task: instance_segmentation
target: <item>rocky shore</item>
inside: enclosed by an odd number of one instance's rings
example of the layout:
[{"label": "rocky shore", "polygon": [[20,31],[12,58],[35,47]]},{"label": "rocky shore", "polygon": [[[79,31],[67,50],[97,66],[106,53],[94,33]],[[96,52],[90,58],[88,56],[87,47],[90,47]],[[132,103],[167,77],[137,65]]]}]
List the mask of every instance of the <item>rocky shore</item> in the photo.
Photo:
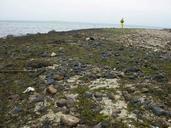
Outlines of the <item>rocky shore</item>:
[{"label": "rocky shore", "polygon": [[124,30],[124,34],[120,29],[92,29],[62,32],[51,31],[46,34],[29,34],[21,37],[7,36],[5,39],[0,37],[0,127],[5,128],[171,128],[171,38],[171,34],[170,30],[127,29]]}]

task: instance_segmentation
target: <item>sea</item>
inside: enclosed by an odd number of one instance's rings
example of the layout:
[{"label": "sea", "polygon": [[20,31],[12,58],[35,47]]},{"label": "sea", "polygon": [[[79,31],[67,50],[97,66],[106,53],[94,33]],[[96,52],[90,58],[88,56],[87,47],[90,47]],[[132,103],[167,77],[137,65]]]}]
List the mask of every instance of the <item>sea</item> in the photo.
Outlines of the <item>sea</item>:
[{"label": "sea", "polygon": [[[115,28],[119,27],[119,25],[113,24],[105,24],[87,23],[71,22],[55,21],[0,21],[0,38],[5,37],[8,35],[19,36],[20,36],[28,34],[42,33],[46,33],[52,30],[59,31],[64,31],[77,30],[81,29],[98,28]],[[127,26],[130,28],[136,28],[136,27],[140,28],[144,28],[144,26]],[[148,27],[147,27],[145,28],[150,28]]]}]

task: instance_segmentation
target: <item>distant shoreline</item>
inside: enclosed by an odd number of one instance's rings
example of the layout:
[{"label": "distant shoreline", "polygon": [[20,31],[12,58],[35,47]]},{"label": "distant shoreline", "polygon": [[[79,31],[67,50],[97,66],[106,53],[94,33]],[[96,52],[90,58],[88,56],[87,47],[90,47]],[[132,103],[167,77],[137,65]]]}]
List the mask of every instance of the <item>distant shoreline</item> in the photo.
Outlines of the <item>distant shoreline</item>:
[{"label": "distant shoreline", "polygon": [[[67,31],[78,30],[82,29],[99,28],[118,28],[121,26],[118,24],[113,24],[105,23],[107,24],[101,23],[81,23],[77,22],[55,21],[9,21],[1,20],[0,23],[0,29],[1,27],[0,34],[0,38],[3,38],[9,35],[17,36],[21,36],[29,34],[43,33],[47,33],[50,31],[54,30],[58,32]],[[150,29],[164,29],[161,27],[143,26],[135,25],[126,25],[126,28],[131,28]]]},{"label": "distant shoreline", "polygon": [[[0,35],[0,39],[3,38],[4,39],[14,37],[23,37],[33,35],[47,35],[51,33],[60,33],[75,32],[83,31],[92,30],[96,30],[111,29],[119,29],[121,28],[116,28],[112,27],[114,28],[107,27],[105,28],[91,28],[79,29],[67,30],[61,31],[51,30],[47,32],[41,32],[33,33],[29,33],[17,35],[10,34],[2,37]],[[126,28],[124,29],[128,29],[132,30],[130,29],[135,30],[171,30],[169,29],[162,29],[164,28],[159,29],[145,28]]]}]

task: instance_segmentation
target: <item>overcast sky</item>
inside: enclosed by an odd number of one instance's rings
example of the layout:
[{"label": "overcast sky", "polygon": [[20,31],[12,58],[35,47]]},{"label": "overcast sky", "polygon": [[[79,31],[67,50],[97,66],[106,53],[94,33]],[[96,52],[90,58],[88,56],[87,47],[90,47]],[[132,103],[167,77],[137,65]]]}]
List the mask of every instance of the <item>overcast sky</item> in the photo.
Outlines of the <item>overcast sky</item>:
[{"label": "overcast sky", "polygon": [[62,21],[74,21],[81,22],[106,23],[110,23],[117,24],[122,17],[126,18],[125,19],[127,24],[134,25],[152,26],[167,27],[171,27],[171,0],[0,0],[0,20],[33,20]]}]

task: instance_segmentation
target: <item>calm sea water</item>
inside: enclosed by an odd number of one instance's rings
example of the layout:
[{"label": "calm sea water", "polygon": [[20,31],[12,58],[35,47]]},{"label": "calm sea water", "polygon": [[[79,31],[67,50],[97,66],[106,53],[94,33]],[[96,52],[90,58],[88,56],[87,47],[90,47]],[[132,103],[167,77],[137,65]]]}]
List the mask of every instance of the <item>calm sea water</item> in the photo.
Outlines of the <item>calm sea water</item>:
[{"label": "calm sea water", "polygon": [[[17,36],[24,35],[29,33],[32,34],[40,32],[38,33],[46,33],[52,30],[59,31],[77,30],[78,29],[96,28],[104,28],[119,27],[119,25],[104,24],[100,24],[84,23],[64,22],[50,21],[52,22],[46,21],[48,22],[42,21],[8,21],[0,21],[0,37],[4,37],[8,35],[13,35]],[[137,28],[153,28],[157,29],[155,27],[151,27],[137,26],[128,26],[126,27]]]},{"label": "calm sea water", "polygon": [[0,21],[0,37],[4,37],[8,35],[13,35],[17,36],[24,35],[30,33],[30,34],[37,33],[46,33],[52,30],[59,31],[77,30],[78,29],[95,28],[101,28],[110,27],[114,27],[113,25],[105,24],[99,24],[83,23],[65,22],[45,22],[39,21],[41,22],[35,21],[37,22],[33,21]]}]

